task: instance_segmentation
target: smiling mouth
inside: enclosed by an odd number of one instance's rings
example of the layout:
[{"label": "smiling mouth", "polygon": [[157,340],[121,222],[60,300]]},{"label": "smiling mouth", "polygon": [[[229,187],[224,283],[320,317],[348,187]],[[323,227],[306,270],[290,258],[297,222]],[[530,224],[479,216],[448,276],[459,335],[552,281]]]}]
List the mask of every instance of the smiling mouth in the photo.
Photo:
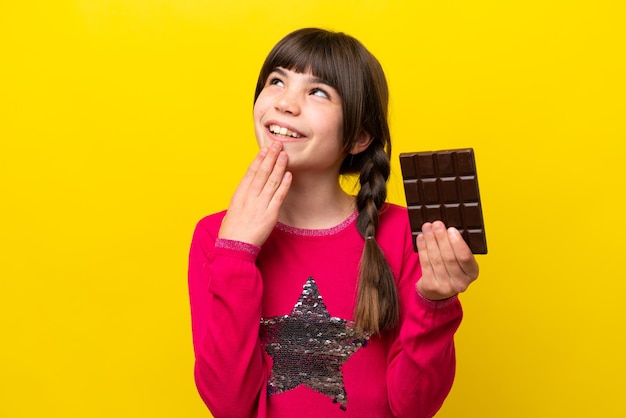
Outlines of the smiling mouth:
[{"label": "smiling mouth", "polygon": [[280,127],[279,125],[268,125],[268,130],[273,134],[277,136],[281,136],[287,138],[294,138],[292,139],[302,138],[303,136],[299,134],[284,127]]}]

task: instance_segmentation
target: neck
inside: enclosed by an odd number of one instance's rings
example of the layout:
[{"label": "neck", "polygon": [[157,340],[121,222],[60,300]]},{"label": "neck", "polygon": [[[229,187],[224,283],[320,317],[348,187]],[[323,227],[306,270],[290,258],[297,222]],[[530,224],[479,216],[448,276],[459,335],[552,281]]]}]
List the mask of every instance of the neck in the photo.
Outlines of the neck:
[{"label": "neck", "polygon": [[337,175],[324,181],[318,177],[299,176],[294,175],[288,195],[281,208],[279,221],[290,226],[307,229],[324,229],[333,227],[347,219],[356,208],[355,199],[341,188]]}]

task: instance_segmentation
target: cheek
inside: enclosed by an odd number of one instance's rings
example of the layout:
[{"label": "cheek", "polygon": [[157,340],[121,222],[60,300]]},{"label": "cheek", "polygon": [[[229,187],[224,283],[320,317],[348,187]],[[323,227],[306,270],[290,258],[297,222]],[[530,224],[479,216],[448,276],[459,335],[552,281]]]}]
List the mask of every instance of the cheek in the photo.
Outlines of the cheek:
[{"label": "cheek", "polygon": [[253,109],[253,117],[255,123],[262,123],[262,119],[266,116],[267,112],[272,108],[272,99],[266,95],[261,93],[254,104]]},{"label": "cheek", "polygon": [[328,120],[332,120],[334,122],[331,124],[329,124],[329,134],[331,131],[333,135],[336,136],[340,145],[343,145],[343,121],[342,117],[337,117]]},{"label": "cheek", "polygon": [[274,99],[273,98],[272,91],[266,88],[261,91],[256,100],[254,104],[254,109],[255,113],[258,112],[264,112],[270,107],[271,103]]},{"label": "cheek", "polygon": [[257,99],[253,107],[253,120],[254,132],[257,144],[260,148],[271,145],[271,140],[268,135],[265,125],[273,109],[273,102],[272,98],[261,93]]},{"label": "cheek", "polygon": [[253,109],[253,118],[255,133],[257,136],[257,140],[264,128],[262,119],[265,112],[264,109],[263,102],[260,97],[255,103]]},{"label": "cheek", "polygon": [[254,103],[253,110],[253,116],[255,124],[258,120],[259,120],[262,113],[261,111],[261,107],[260,98]]}]

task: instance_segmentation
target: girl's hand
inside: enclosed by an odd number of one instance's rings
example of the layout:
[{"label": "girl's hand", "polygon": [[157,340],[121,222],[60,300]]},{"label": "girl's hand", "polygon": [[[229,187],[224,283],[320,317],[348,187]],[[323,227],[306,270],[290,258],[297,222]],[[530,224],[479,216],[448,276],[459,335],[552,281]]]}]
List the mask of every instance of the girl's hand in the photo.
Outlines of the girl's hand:
[{"label": "girl's hand", "polygon": [[223,220],[218,234],[219,238],[235,240],[261,246],[270,234],[278,219],[279,211],[291,184],[292,174],[286,171],[288,156],[283,150],[281,142],[275,142],[269,147],[263,147],[248,169],[232,198],[226,215]]},{"label": "girl's hand", "polygon": [[479,267],[470,249],[456,228],[446,228],[443,222],[436,221],[431,224],[427,222],[422,227],[422,233],[416,239],[422,271],[422,277],[416,285],[417,289],[423,297],[433,300],[440,300],[448,298],[466,290],[471,283],[478,277]]}]

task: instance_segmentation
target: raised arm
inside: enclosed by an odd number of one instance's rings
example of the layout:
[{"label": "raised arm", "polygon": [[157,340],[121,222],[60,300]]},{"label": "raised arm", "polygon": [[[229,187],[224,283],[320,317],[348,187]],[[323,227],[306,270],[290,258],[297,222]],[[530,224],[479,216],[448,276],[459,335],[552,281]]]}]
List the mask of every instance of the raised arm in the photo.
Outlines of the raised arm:
[{"label": "raised arm", "polygon": [[189,259],[189,284],[195,363],[195,378],[198,391],[212,413],[217,416],[252,416],[265,400],[265,387],[269,373],[266,364],[266,356],[260,345],[259,334],[263,289],[263,281],[255,262],[261,246],[265,241],[276,223],[280,207],[290,186],[291,176],[286,170],[287,158],[279,142],[270,147],[261,149],[234,194],[227,212],[206,218],[197,225],[192,242]]}]

